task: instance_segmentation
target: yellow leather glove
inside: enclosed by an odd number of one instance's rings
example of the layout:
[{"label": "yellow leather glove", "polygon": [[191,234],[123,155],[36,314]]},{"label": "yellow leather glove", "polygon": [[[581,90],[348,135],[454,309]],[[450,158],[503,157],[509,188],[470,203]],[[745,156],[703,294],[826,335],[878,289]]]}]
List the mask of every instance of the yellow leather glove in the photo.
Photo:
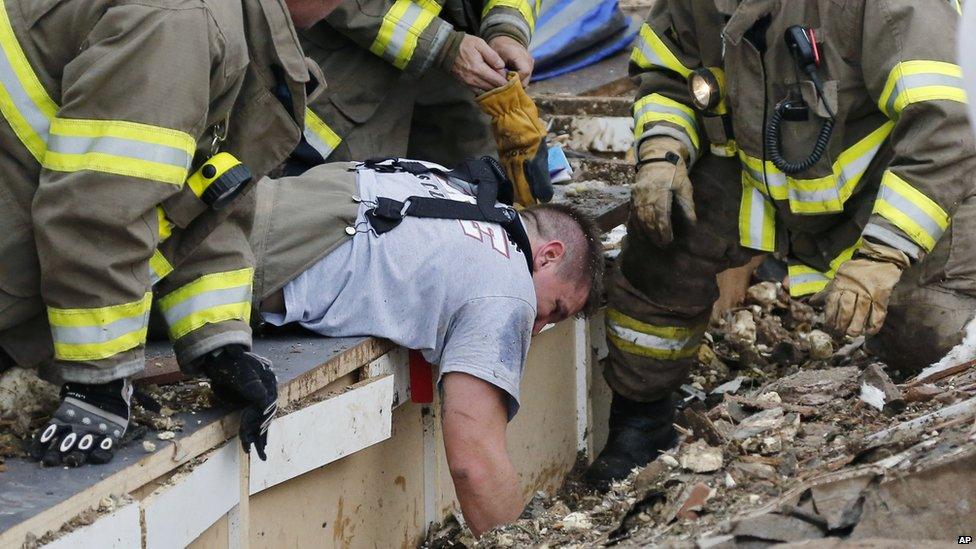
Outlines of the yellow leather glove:
[{"label": "yellow leather glove", "polygon": [[672,203],[676,202],[682,215],[692,224],[697,221],[691,184],[686,163],[688,153],[685,147],[679,140],[665,136],[647,138],[640,146],[637,177],[631,189],[632,195],[633,212],[644,227],[652,241],[660,247],[666,247],[673,241],[672,218]]},{"label": "yellow leather glove", "polygon": [[548,148],[546,142],[546,127],[539,118],[537,107],[524,90],[517,73],[509,72],[507,84],[482,94],[475,99],[483,111],[491,117],[491,127],[498,149],[499,159],[507,175],[514,185],[514,198],[516,203],[526,206],[551,200],[553,193],[548,167]]},{"label": "yellow leather glove", "polygon": [[825,325],[835,337],[869,335],[875,334],[881,329],[886,315],[889,298],[904,269],[909,266],[909,257],[899,250],[864,240],[855,258],[842,264],[831,283],[821,292],[814,297],[814,301],[825,305]]}]

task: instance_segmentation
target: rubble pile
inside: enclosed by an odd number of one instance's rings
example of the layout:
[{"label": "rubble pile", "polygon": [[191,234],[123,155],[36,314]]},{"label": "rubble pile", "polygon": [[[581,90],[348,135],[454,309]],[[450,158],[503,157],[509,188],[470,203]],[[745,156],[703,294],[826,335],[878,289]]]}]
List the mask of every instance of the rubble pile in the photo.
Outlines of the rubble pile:
[{"label": "rubble pile", "polygon": [[517,523],[487,533],[477,541],[459,527],[444,527],[426,542],[429,547],[564,546],[594,545],[702,547],[763,547],[783,542],[815,547],[843,545],[844,540],[870,540],[878,546],[924,547],[926,541],[954,544],[976,521],[976,363],[962,363],[912,379],[899,378],[865,352],[860,339],[836,348],[829,336],[820,329],[822,320],[811,306],[791,299],[778,283],[764,282],[750,288],[745,305],[712,322],[690,384],[682,389],[685,403],[675,422],[682,439],[678,446],[600,495],[572,478],[557,495],[538,494]]}]

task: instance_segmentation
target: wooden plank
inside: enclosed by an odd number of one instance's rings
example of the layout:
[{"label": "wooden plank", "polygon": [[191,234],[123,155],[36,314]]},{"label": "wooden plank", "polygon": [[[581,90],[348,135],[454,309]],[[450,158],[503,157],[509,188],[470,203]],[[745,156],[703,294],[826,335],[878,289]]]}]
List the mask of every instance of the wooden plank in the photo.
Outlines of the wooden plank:
[{"label": "wooden plank", "polygon": [[577,451],[585,453],[589,446],[588,442],[589,410],[589,385],[588,381],[592,352],[589,340],[589,319],[583,318],[574,318],[574,360],[576,380],[576,410],[577,432]]},{"label": "wooden plank", "polygon": [[133,502],[124,506],[86,526],[77,529],[44,546],[47,549],[71,549],[88,548],[111,549],[127,549],[141,546],[141,532],[139,504]]},{"label": "wooden plank", "polygon": [[[174,443],[159,444],[156,453],[145,454],[138,444],[121,448],[112,463],[70,470],[62,468],[38,468],[35,463],[12,459],[6,462],[7,469],[0,481],[0,499],[16,502],[19,508],[5,507],[5,513],[0,513],[0,547],[20,546],[30,532],[39,538],[49,531],[55,531],[72,518],[87,509],[96,507],[101,499],[113,494],[126,494],[166,474],[192,459],[220,445],[238,432],[239,414],[212,410],[189,414],[179,414],[178,418],[186,420],[185,434]],[[279,406],[283,407],[309,395],[382,355],[393,346],[388,341],[371,338],[320,339],[320,346],[309,345],[305,352],[278,354],[274,369],[279,378]],[[289,340],[257,340],[255,348],[267,356]],[[39,495],[34,487],[40,485],[52,487],[51,491]]]},{"label": "wooden plank", "polygon": [[167,549],[173,547],[183,547],[189,544],[235,506],[241,499],[239,476],[240,460],[240,441],[235,437],[222,447],[209,455],[204,462],[196,466],[192,471],[176,480],[174,485],[162,487],[142,502],[145,530],[146,549]]},{"label": "wooden plank", "polygon": [[[228,514],[227,549],[247,549],[249,545],[249,497],[242,497],[236,506],[231,509]],[[249,455],[245,454],[242,447],[238,446],[239,475],[238,484],[240,494],[246,494],[249,488],[250,468],[250,460]]]},{"label": "wooden plank", "polygon": [[393,375],[385,376],[358,383],[345,392],[277,419],[272,426],[273,436],[268,439],[267,461],[251,460],[249,494],[254,494],[387,439],[391,436],[392,423],[391,414],[394,386]]},{"label": "wooden plank", "polygon": [[393,409],[411,400],[410,386],[408,349],[398,347],[368,364],[364,369],[366,378],[376,378],[387,375],[393,375],[394,379]]}]

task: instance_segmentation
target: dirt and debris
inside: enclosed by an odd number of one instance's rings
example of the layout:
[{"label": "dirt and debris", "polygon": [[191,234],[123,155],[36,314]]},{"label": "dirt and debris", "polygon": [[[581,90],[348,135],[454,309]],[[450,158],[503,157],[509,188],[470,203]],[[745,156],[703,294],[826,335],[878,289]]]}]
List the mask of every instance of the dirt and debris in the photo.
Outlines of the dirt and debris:
[{"label": "dirt and debris", "polygon": [[[3,459],[10,457],[24,457],[30,436],[50,418],[60,402],[59,388],[37,377],[34,371],[15,367],[4,372],[0,377],[0,472],[4,472]],[[124,442],[142,437],[149,428],[160,433],[156,436],[161,440],[169,440],[184,428],[184,420],[175,417],[177,412],[193,412],[213,407],[213,395],[208,381],[195,379],[167,385],[146,384],[137,386],[132,408],[132,422]]]},{"label": "dirt and debris", "polygon": [[676,420],[682,439],[678,446],[603,493],[592,492],[572,474],[559,494],[537,494],[518,522],[492,531],[477,540],[456,524],[433,530],[426,547],[600,546],[763,547],[784,542],[806,547],[871,546],[927,546],[937,543],[953,543],[976,523],[976,377],[976,362],[915,379],[899,378],[865,352],[862,338],[837,345],[822,329],[822,319],[815,309],[790,297],[778,283],[764,282],[749,289],[745,305],[713,320],[689,384],[706,394],[705,402],[692,398]]},{"label": "dirt and debris", "polygon": [[49,532],[39,538],[29,533],[21,549],[35,549],[48,544],[78,529],[91,524],[103,516],[113,513],[120,508],[133,502],[132,498],[126,495],[113,496],[103,498],[98,505],[83,512],[69,520],[57,531]]}]

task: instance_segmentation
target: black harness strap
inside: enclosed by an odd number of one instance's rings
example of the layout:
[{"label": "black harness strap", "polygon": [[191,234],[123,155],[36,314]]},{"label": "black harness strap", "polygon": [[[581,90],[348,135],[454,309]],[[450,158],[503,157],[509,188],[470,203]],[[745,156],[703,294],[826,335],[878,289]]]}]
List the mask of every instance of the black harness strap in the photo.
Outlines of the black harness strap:
[{"label": "black harness strap", "polygon": [[392,173],[398,171],[419,175],[434,173],[464,180],[477,186],[476,204],[453,200],[416,196],[412,196],[401,202],[390,198],[382,197],[378,198],[375,206],[366,212],[366,217],[375,233],[382,234],[398,226],[405,217],[436,219],[453,219],[492,223],[500,225],[505,231],[509,239],[525,256],[530,273],[534,271],[530,243],[526,231],[516,210],[510,206],[495,207],[499,191],[499,177],[505,177],[501,168],[488,161],[490,156],[486,160],[468,160],[457,169],[447,172],[429,168],[421,163],[392,159],[372,159],[362,163],[366,167],[382,173]]}]

